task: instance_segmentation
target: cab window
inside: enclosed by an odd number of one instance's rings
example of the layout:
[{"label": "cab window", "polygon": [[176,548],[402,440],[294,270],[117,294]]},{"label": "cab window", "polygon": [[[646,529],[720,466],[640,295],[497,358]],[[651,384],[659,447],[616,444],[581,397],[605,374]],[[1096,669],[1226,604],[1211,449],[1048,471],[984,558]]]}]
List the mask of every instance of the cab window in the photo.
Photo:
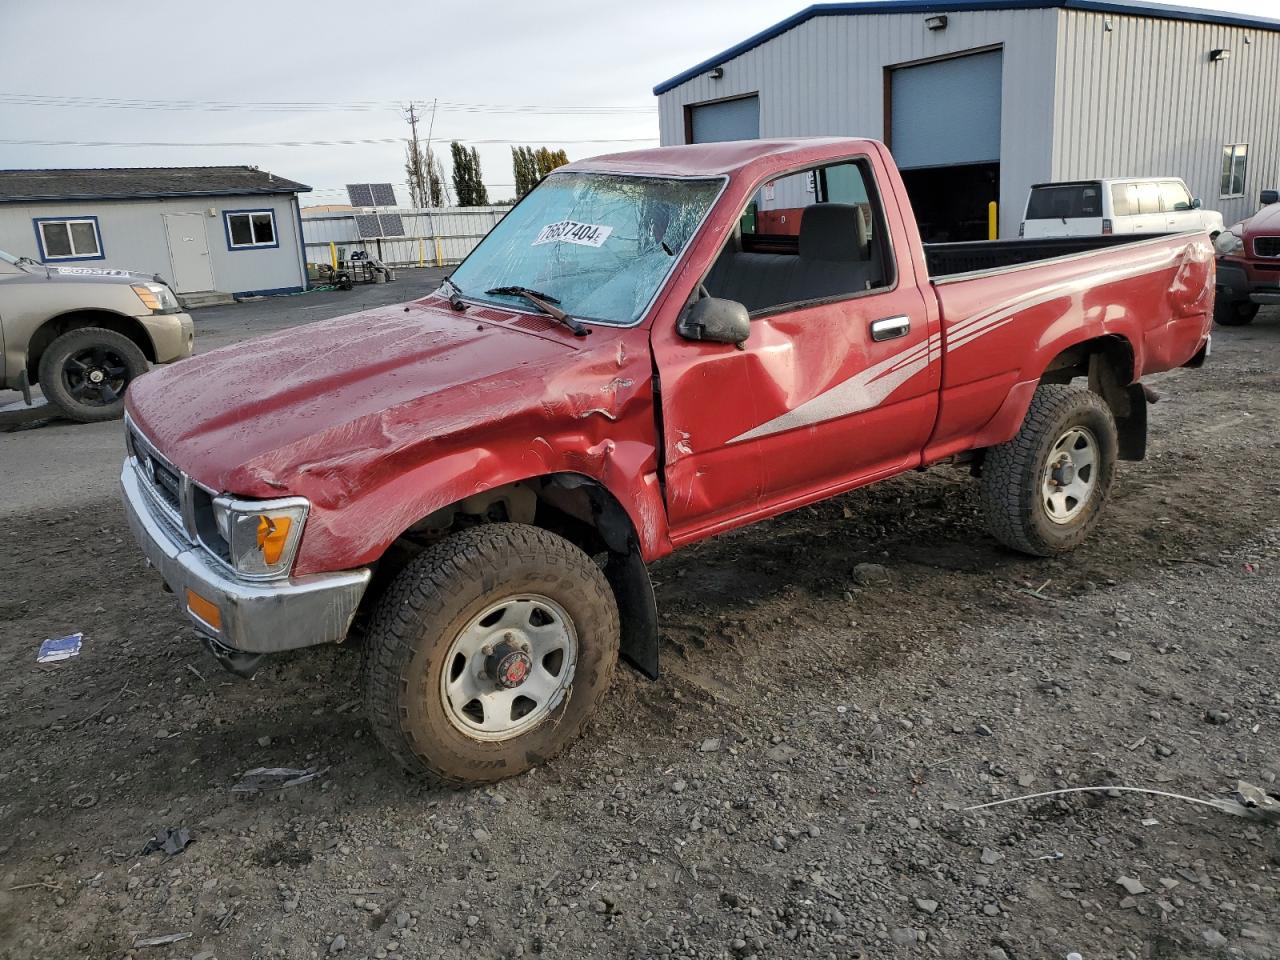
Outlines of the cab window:
[{"label": "cab window", "polygon": [[748,204],[736,227],[703,283],[710,295],[743,303],[752,314],[766,314],[792,305],[840,299],[888,287],[893,283],[892,261],[885,240],[882,210],[869,165],[861,159],[796,172],[762,184]]}]

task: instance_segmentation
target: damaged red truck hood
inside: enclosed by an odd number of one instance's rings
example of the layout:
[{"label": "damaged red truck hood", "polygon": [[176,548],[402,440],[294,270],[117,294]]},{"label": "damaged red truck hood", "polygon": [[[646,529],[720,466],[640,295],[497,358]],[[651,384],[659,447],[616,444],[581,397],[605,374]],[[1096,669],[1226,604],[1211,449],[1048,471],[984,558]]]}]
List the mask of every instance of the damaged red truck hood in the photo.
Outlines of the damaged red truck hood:
[{"label": "damaged red truck hood", "polygon": [[[410,461],[421,462],[452,447],[448,440],[482,427],[486,430],[546,429],[549,407],[563,405],[570,417],[599,412],[612,419],[609,406],[619,400],[595,387],[606,365],[616,376],[623,332],[594,326],[592,336],[580,339],[545,318],[479,307],[458,313],[434,295],[421,301],[349,315],[221,349],[149,373],[131,386],[126,407],[136,426],[179,468],[213,491],[261,497],[301,494],[319,503],[340,501],[370,478],[362,476],[372,465],[393,474]],[[584,363],[584,353],[600,355],[601,363]]]}]

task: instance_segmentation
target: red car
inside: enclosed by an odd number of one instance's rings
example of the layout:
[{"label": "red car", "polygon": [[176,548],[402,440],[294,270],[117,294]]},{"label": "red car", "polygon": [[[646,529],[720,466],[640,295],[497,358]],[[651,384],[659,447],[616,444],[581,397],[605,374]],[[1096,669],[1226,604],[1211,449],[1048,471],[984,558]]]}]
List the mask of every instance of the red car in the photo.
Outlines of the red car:
[{"label": "red car", "polygon": [[[1208,351],[1215,263],[1207,234],[922,245],[902,182],[884,145],[868,139],[727,142],[625,153],[569,164],[552,174],[501,221],[435,294],[418,301],[330,320],[210,353],[141,378],[129,392],[124,499],[137,540],[216,655],[235,671],[251,673],[262,654],[361,636],[367,708],[375,733],[403,765],[458,784],[512,776],[551,756],[578,732],[608,688],[618,655],[657,675],[657,611],[646,565],[679,547],[905,471],[945,462],[966,462],[979,478],[988,527],[1005,545],[1038,556],[1074,549],[1098,522],[1118,461],[1145,455],[1148,401],[1140,378],[1203,360]],[[766,231],[785,217],[799,219],[796,231]]]},{"label": "red car", "polygon": [[1280,304],[1280,191],[1266,190],[1260,193],[1261,210],[1251,218],[1233,225],[1219,234],[1215,241],[1218,262],[1217,295],[1215,305],[1215,321],[1223,325],[1243,325],[1251,323],[1263,304]]}]

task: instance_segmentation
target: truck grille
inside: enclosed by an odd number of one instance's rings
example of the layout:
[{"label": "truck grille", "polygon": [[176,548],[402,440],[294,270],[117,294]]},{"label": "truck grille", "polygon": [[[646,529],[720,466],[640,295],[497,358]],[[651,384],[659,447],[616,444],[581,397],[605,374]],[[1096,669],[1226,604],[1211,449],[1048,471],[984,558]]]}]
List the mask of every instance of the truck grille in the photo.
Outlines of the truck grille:
[{"label": "truck grille", "polygon": [[1259,257],[1280,258],[1280,237],[1276,236],[1269,237],[1256,237],[1253,243],[1255,255]]},{"label": "truck grille", "polygon": [[127,443],[137,477],[153,508],[153,513],[173,531],[186,540],[194,542],[195,534],[191,509],[191,481],[161,456],[155,448],[130,421],[126,419]]}]

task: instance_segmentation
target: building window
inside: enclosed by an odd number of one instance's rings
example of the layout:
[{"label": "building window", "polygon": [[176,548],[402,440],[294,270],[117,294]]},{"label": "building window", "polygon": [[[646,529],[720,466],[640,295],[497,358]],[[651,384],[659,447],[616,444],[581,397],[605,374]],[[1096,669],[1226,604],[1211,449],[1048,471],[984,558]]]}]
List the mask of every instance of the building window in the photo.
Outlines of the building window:
[{"label": "building window", "polygon": [[228,246],[231,250],[255,248],[275,247],[279,246],[275,227],[274,212],[270,210],[252,210],[248,211],[229,211],[224,214]]},{"label": "building window", "polygon": [[1245,196],[1245,186],[1248,144],[1230,144],[1223,147],[1220,197],[1224,198],[1241,197]]},{"label": "building window", "polygon": [[42,261],[101,260],[103,256],[97,217],[86,216],[74,218],[42,218],[34,221]]}]

